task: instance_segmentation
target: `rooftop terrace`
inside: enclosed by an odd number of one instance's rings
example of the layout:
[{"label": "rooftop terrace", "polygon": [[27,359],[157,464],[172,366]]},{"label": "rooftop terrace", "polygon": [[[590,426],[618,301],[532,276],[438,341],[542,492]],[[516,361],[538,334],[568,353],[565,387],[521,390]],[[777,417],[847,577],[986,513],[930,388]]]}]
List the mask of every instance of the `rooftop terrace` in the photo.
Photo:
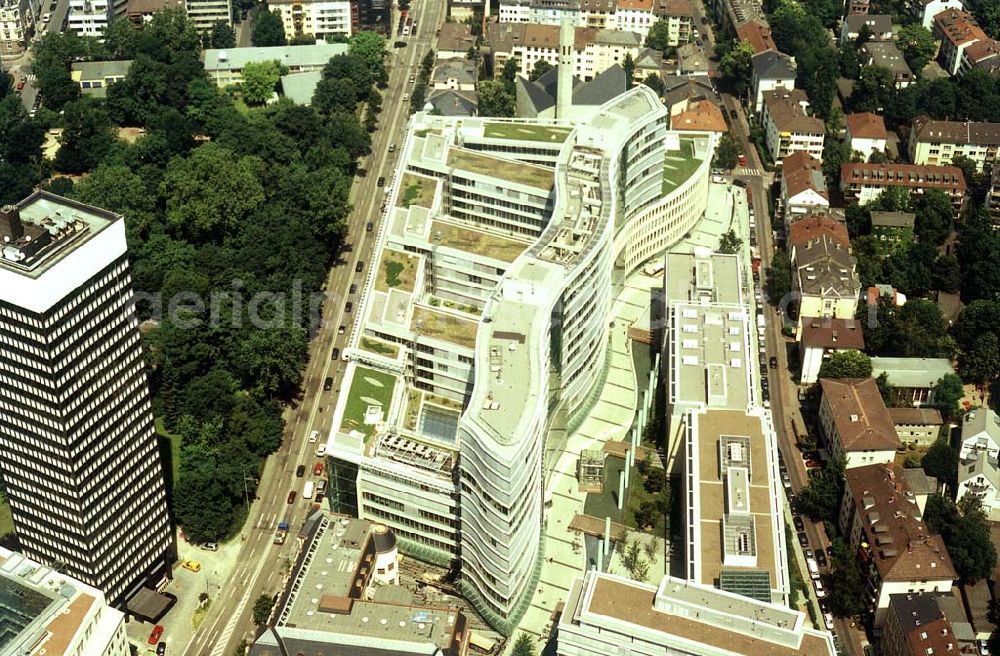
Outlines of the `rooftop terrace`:
[{"label": "rooftop terrace", "polygon": [[500,178],[507,181],[547,191],[554,186],[554,173],[553,169],[511,160],[486,155],[462,148],[453,147],[448,150],[448,166],[475,174],[491,177]]},{"label": "rooftop terrace", "polygon": [[572,128],[546,125],[534,125],[523,123],[485,123],[484,128],[484,137],[517,140],[538,141],[552,143],[559,143],[564,142],[571,132]]},{"label": "rooftop terrace", "polygon": [[437,184],[435,180],[426,176],[405,172],[400,184],[399,206],[406,208],[416,205],[429,209],[432,207]]},{"label": "rooftop terrace", "polygon": [[442,312],[426,306],[415,306],[411,322],[411,329],[416,333],[432,338],[448,341],[466,348],[474,348],[478,326],[476,321],[464,319],[451,313]]},{"label": "rooftop terrace", "polygon": [[432,221],[429,239],[432,244],[438,244],[482,256],[488,256],[506,262],[513,262],[530,244],[479,230],[440,221]]},{"label": "rooftop terrace", "polygon": [[666,152],[664,165],[662,191],[663,195],[667,195],[683,184],[686,180],[690,178],[698,168],[703,160],[695,156],[693,139],[680,139],[680,150]]},{"label": "rooftop terrace", "polygon": [[382,291],[387,291],[391,288],[410,292],[414,291],[416,281],[417,269],[420,258],[406,253],[386,248],[382,253],[379,263],[379,268],[375,281],[375,289]]},{"label": "rooftop terrace", "polygon": [[362,366],[358,366],[354,371],[340,427],[341,432],[357,431],[364,434],[366,441],[371,438],[374,431],[374,424],[365,424],[367,412],[371,408],[382,411],[380,420],[384,420],[389,410],[397,380],[396,375]]}]

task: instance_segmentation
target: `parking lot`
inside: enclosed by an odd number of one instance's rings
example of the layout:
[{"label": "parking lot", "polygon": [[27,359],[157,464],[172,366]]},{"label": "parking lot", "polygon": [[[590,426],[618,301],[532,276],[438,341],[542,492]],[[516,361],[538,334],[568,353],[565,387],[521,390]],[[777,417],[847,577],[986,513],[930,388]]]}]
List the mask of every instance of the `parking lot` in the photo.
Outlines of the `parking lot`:
[{"label": "parking lot", "polygon": [[[178,601],[158,623],[164,628],[159,641],[167,644],[166,654],[180,654],[193,634],[195,626],[204,611],[199,611],[202,593],[207,594],[209,605],[217,598],[233,571],[242,539],[238,536],[227,543],[220,544],[218,551],[209,551],[195,546],[182,539],[178,539],[178,560],[173,571],[173,579],[163,591],[177,596]],[[155,645],[149,644],[149,637],[154,628],[153,624],[132,619],[128,624],[127,631],[130,642],[138,648],[140,656],[155,654]],[[194,572],[181,566],[186,560],[192,560],[200,564],[200,571]]]}]

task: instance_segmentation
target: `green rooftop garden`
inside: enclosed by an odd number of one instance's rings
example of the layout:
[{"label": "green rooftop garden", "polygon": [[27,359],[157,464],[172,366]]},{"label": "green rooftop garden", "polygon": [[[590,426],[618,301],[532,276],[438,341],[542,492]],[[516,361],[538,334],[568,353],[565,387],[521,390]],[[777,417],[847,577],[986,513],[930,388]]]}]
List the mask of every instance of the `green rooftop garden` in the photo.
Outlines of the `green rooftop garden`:
[{"label": "green rooftop garden", "polygon": [[401,207],[408,208],[414,204],[425,208],[430,209],[433,203],[436,185],[433,179],[411,173],[404,173],[401,183],[401,193],[399,204]]},{"label": "green rooftop garden", "polygon": [[476,321],[466,320],[449,313],[440,312],[428,307],[417,306],[414,311],[411,324],[411,329],[418,334],[450,342],[468,348],[474,348],[478,325]]},{"label": "green rooftop garden", "polygon": [[454,168],[477,174],[505,180],[511,182],[546,190],[552,189],[554,182],[554,171],[549,168],[498,158],[459,148],[450,148],[448,156],[448,165]]},{"label": "green rooftop garden", "polygon": [[571,132],[571,128],[552,126],[509,123],[486,123],[484,130],[484,136],[488,138],[494,138],[555,143],[563,143]]},{"label": "green rooftop garden", "polygon": [[512,262],[527,248],[526,244],[489,233],[439,221],[432,222],[430,237],[432,243],[450,247],[478,255],[492,257],[505,262]]},{"label": "green rooftop garden", "polygon": [[365,337],[360,340],[360,347],[364,350],[373,353],[386,356],[390,358],[396,358],[399,352],[398,345],[385,342],[381,340]]},{"label": "green rooftop garden", "polygon": [[692,139],[680,139],[680,151],[666,151],[663,176],[662,194],[666,195],[672,192],[684,183],[696,170],[702,164],[702,160],[694,156],[694,147]]},{"label": "green rooftop garden", "polygon": [[419,258],[402,252],[389,249],[385,249],[382,254],[376,279],[376,289],[387,292],[391,288],[397,288],[411,293],[414,289]]},{"label": "green rooftop garden", "polygon": [[388,412],[396,382],[396,377],[388,373],[365,367],[357,367],[354,372],[340,427],[341,432],[350,432],[354,430],[364,433],[367,442],[373,434],[374,426],[364,424],[365,413],[369,406],[380,406],[383,412],[383,419]]}]

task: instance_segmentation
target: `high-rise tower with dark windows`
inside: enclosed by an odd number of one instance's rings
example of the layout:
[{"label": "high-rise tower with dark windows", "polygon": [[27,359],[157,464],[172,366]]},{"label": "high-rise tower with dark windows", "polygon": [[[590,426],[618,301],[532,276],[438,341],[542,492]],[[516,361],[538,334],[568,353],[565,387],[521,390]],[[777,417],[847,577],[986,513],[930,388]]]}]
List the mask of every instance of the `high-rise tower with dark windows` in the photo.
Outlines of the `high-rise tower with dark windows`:
[{"label": "high-rise tower with dark windows", "polygon": [[113,605],[120,605],[145,583],[166,576],[177,552],[168,516],[163,467],[158,452],[137,319],[133,309],[124,221],[122,216],[44,192],[36,192],[16,205],[0,208],[0,465],[22,550],[39,562],[59,565],[62,571],[102,590]]}]

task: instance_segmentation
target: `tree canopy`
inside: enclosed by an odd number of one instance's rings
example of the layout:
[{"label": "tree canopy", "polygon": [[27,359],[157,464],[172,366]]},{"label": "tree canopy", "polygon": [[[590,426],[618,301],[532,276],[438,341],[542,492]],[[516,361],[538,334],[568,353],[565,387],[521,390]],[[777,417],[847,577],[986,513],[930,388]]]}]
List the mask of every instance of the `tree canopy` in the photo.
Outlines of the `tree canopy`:
[{"label": "tree canopy", "polygon": [[266,1],[255,9],[253,13],[253,26],[251,34],[251,41],[253,46],[282,46],[287,44],[283,22],[279,14],[268,9]]},{"label": "tree canopy", "polygon": [[819,378],[866,378],[872,376],[872,366],[871,359],[863,352],[852,349],[833,352],[822,364],[819,373]]},{"label": "tree canopy", "polygon": [[282,73],[281,66],[277,60],[261,62],[249,62],[243,67],[241,89],[242,97],[247,104],[252,106],[261,105],[270,100],[274,93]]}]

